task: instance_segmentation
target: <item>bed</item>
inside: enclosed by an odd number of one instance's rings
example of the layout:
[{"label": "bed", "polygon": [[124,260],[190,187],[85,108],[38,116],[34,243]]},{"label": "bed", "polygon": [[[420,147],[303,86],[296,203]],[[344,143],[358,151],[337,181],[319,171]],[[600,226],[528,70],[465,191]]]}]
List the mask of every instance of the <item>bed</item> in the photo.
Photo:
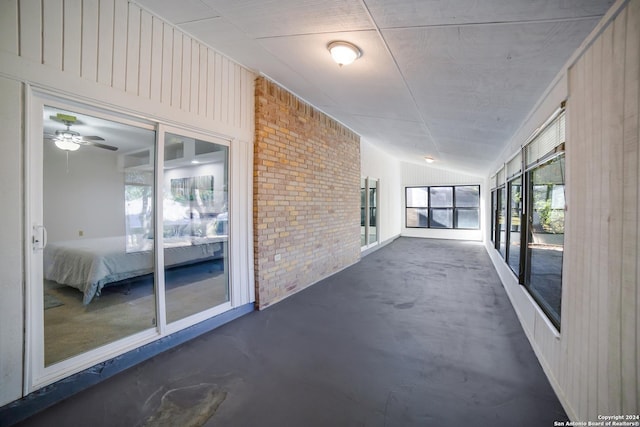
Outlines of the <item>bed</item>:
[{"label": "bed", "polygon": [[[44,279],[73,287],[83,292],[83,304],[88,305],[95,296],[99,296],[104,286],[113,283],[152,273],[154,265],[153,248],[153,240],[147,239],[133,246],[127,240],[125,236],[88,239],[50,243],[44,248]],[[167,268],[223,257],[227,236],[216,236],[214,237],[184,237],[164,239],[164,261]]]}]

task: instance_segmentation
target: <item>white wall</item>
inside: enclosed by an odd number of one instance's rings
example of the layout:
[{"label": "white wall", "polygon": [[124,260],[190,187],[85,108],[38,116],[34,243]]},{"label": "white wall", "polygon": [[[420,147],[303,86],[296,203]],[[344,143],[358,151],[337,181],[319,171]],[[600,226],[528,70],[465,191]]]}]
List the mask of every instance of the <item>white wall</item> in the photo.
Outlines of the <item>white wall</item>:
[{"label": "white wall", "polygon": [[[117,156],[115,152],[87,147],[69,153],[69,161],[67,170],[67,152],[58,149],[49,141],[45,141],[44,148],[44,224],[47,230],[49,242],[113,236],[121,236],[125,235],[124,196],[124,173],[117,170]],[[84,236],[79,236],[81,230]]]},{"label": "white wall", "polygon": [[392,238],[396,237],[400,234],[401,220],[400,215],[401,199],[401,195],[399,191],[401,171],[400,166],[400,162],[364,140],[361,140],[360,152],[361,164],[361,177],[378,178],[379,203],[377,220],[379,225],[380,241],[382,243]]},{"label": "white wall", "polygon": [[640,411],[640,395],[637,387],[640,382],[640,306],[638,285],[639,261],[638,223],[640,176],[640,1],[617,1],[592,34],[563,69],[496,165],[496,170],[557,107],[563,99],[567,99],[566,183],[565,189],[567,205],[563,265],[561,331],[557,332],[487,240],[487,248],[538,358],[571,419],[575,421],[598,421],[598,415],[636,414]]},{"label": "white wall", "polygon": [[26,138],[21,129],[30,129],[27,104],[32,88],[52,95],[108,110],[116,110],[128,115],[216,135],[231,141],[231,183],[234,193],[230,195],[234,241],[232,245],[233,278],[244,283],[243,291],[232,291],[237,304],[249,303],[253,299],[252,202],[252,148],[254,128],[254,74],[126,0],[2,0],[0,4],[0,92],[2,96],[0,123],[3,155],[0,159],[0,187],[3,200],[0,252],[0,292],[0,406],[23,396],[23,364],[25,299],[24,241],[30,237],[25,224],[24,176],[23,169]]},{"label": "white wall", "polygon": [[[482,240],[484,235],[483,231],[488,223],[484,214],[487,197],[491,197],[488,191],[485,178],[478,176],[474,176],[431,166],[403,162],[401,165],[402,171],[402,176],[400,192],[401,202],[401,214],[402,236],[412,237],[435,238],[461,240],[473,240],[478,241]],[[480,230],[472,230],[434,229],[426,228],[406,228],[405,203],[405,187],[410,186],[435,186],[438,185],[480,185],[481,190],[480,211]]]}]

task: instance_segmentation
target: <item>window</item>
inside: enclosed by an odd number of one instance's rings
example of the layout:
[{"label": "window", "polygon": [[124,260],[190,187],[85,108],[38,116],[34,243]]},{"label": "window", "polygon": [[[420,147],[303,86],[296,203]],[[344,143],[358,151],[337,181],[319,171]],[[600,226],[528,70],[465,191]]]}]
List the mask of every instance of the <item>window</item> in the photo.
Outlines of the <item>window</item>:
[{"label": "window", "polygon": [[529,218],[529,228],[527,238],[527,251],[526,256],[528,260],[524,284],[532,295],[555,324],[559,327],[560,319],[562,276],[562,268],[564,237],[564,208],[565,204],[564,187],[564,154],[531,170],[528,175],[528,184],[529,196],[527,213]]},{"label": "window", "polygon": [[497,190],[497,201],[498,205],[497,218],[497,240],[496,244],[500,254],[504,258],[506,258],[506,217],[507,215],[506,210],[507,196],[505,187],[504,185]]},{"label": "window", "polygon": [[434,186],[406,187],[405,192],[406,217],[405,222],[407,228],[430,228],[453,229],[479,229],[480,186]]},{"label": "window", "polygon": [[507,261],[509,266],[516,275],[519,275],[520,269],[520,261],[521,253],[520,249],[521,243],[521,227],[522,205],[522,178],[519,176],[508,183],[509,200],[508,233],[508,242]]},{"label": "window", "polygon": [[479,229],[479,209],[480,201],[479,186],[458,186],[454,187],[455,201],[455,212],[454,216],[455,222],[455,228],[464,229]]},{"label": "window", "polygon": [[495,248],[496,242],[496,232],[497,210],[497,190],[493,189],[491,193],[491,231],[490,236]]},{"label": "window", "polygon": [[429,187],[406,187],[406,227],[428,227],[428,221],[429,217],[428,213]]},{"label": "window", "polygon": [[373,178],[361,178],[361,248],[367,248],[378,243],[379,239],[379,234],[377,213],[378,201],[378,180]]},{"label": "window", "polygon": [[540,131],[496,175],[495,188],[492,192],[492,237],[496,249],[516,276],[556,327],[560,328],[565,199],[564,190],[564,169],[565,117],[563,110],[559,111],[540,127]]}]

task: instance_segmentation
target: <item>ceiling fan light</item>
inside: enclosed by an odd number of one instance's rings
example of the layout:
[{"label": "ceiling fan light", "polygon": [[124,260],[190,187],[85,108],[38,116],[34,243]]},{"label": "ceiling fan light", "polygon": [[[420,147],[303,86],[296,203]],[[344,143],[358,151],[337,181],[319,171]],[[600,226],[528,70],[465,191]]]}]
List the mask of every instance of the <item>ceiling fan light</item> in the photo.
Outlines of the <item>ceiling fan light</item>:
[{"label": "ceiling fan light", "polygon": [[430,156],[425,156],[424,158],[427,163],[432,163],[434,162],[434,158]]},{"label": "ceiling fan light", "polygon": [[343,41],[335,41],[330,43],[327,47],[330,52],[333,59],[339,66],[348,65],[352,63],[362,55],[361,50],[356,46],[350,43]]},{"label": "ceiling fan light", "polygon": [[69,151],[75,151],[79,149],[80,147],[81,146],[69,139],[63,138],[58,138],[54,140],[56,147],[57,147],[62,150]]}]

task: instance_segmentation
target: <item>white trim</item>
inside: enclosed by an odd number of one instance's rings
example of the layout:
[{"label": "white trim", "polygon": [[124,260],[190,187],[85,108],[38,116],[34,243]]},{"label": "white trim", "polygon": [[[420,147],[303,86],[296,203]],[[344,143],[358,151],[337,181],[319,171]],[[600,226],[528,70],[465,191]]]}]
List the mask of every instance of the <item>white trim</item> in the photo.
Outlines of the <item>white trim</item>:
[{"label": "white trim", "polygon": [[30,284],[33,279],[31,274],[32,268],[31,258],[32,246],[30,242],[32,234],[32,206],[31,199],[33,195],[31,190],[32,182],[32,171],[31,162],[33,158],[32,150],[30,142],[30,131],[32,112],[32,89],[29,84],[24,84],[24,89],[23,93],[25,106],[23,114],[24,122],[23,148],[24,152],[23,162],[24,166],[24,197],[23,201],[24,205],[24,251],[23,255],[24,259],[24,280],[23,284],[24,294],[24,333],[23,376],[23,382],[22,386],[24,395],[29,393],[32,381],[32,358],[33,322],[31,301],[33,297]]},{"label": "white trim", "polygon": [[230,301],[229,301],[201,312],[196,313],[181,319],[177,320],[166,325],[166,334],[162,334],[165,336],[182,330],[230,310],[230,309],[234,308]]},{"label": "white trim", "polygon": [[155,328],[151,328],[108,344],[99,347],[49,366],[39,371],[39,375],[35,378],[30,391],[31,392],[57,381],[84,370],[105,361],[154,341],[161,337]]},{"label": "white trim", "polygon": [[163,206],[164,176],[164,146],[165,126],[161,123],[157,125],[155,145],[154,168],[154,255],[155,268],[154,282],[156,297],[156,327],[160,335],[163,336],[167,333],[166,320],[166,304],[164,258]]}]

